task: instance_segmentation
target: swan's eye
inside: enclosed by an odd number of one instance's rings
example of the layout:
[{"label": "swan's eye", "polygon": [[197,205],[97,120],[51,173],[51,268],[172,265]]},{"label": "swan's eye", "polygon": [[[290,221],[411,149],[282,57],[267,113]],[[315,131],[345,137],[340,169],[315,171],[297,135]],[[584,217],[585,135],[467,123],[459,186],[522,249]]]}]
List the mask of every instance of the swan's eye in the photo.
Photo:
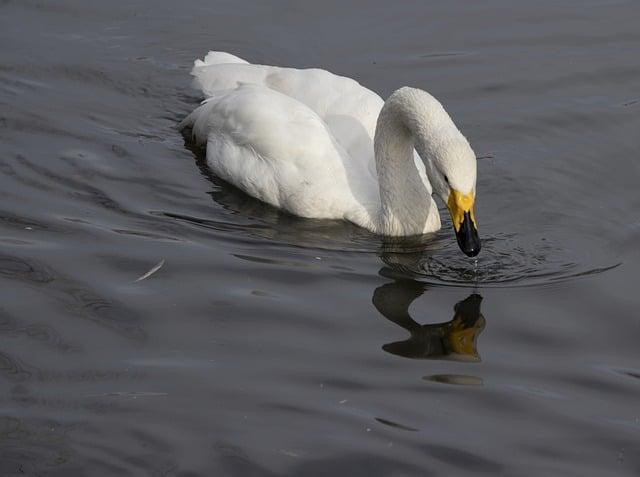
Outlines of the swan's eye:
[{"label": "swan's eye", "polygon": [[444,178],[445,182],[449,185],[449,181],[447,176],[445,174]]}]

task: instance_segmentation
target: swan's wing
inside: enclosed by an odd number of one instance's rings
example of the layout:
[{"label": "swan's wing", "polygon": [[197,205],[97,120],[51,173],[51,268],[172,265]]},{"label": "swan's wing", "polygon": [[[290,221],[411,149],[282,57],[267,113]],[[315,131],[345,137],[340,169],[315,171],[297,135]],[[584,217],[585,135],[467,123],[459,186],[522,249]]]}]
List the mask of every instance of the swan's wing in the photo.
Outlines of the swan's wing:
[{"label": "swan's wing", "polygon": [[[244,60],[228,53],[211,51],[205,56],[204,60],[196,60],[191,73],[194,77],[194,86],[202,91],[207,98],[245,83],[263,86],[293,98],[314,111],[324,122],[333,137],[348,154],[351,161],[363,169],[363,174],[368,174],[371,180],[377,182],[374,157],[373,140],[378,116],[384,103],[380,96],[352,79],[334,74],[323,69],[299,69],[250,64]],[[424,165],[416,153],[413,153],[417,171],[430,194],[432,189],[426,174]]]},{"label": "swan's wing", "polygon": [[353,160],[333,136],[327,126],[317,114],[299,101],[263,86],[242,84],[234,89],[218,91],[184,121],[183,126],[191,126],[196,142],[207,145],[207,162],[214,173],[256,198],[303,217],[347,219],[366,227],[379,207],[378,188],[377,183],[358,162]]},{"label": "swan's wing", "polygon": [[250,64],[243,60],[227,53],[219,52],[210,52],[202,61],[197,59],[191,74],[195,77],[194,85],[203,92],[205,96],[212,96],[220,91],[236,88],[239,84],[246,83],[264,86],[291,97],[304,104],[315,112],[326,124],[335,138],[353,158],[367,164],[370,171],[374,173],[373,154],[373,139],[378,115],[383,105],[383,101],[377,94],[361,85],[355,80],[334,74],[321,69],[299,69]]}]

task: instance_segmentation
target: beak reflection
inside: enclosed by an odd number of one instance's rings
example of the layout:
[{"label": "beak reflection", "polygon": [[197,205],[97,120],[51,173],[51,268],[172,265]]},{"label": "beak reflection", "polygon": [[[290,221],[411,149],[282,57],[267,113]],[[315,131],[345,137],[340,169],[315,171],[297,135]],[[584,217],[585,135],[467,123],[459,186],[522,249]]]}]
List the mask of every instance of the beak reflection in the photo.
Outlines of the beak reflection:
[{"label": "beak reflection", "polygon": [[477,340],[485,325],[485,319],[480,310],[482,297],[474,293],[455,305],[453,318],[447,322],[421,325],[411,318],[408,311],[411,303],[425,291],[425,285],[417,281],[400,279],[376,288],[372,300],[374,305],[383,316],[408,331],[411,336],[406,340],[384,344],[383,349],[391,354],[416,359],[442,359],[460,361],[481,361],[477,350]]},{"label": "beak reflection", "polygon": [[458,244],[461,250],[468,256],[472,257],[478,255],[481,249],[481,245],[477,229],[477,223],[475,219],[473,207],[474,203],[474,198],[473,193],[463,194],[455,190],[452,190],[447,201],[447,205],[450,212]]}]

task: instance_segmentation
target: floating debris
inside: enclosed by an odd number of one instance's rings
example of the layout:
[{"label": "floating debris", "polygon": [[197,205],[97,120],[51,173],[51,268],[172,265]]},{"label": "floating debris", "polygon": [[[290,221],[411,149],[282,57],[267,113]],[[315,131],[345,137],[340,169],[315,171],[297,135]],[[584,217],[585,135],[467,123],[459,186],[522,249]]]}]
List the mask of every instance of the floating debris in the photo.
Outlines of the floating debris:
[{"label": "floating debris", "polygon": [[159,262],[147,272],[135,280],[134,283],[135,283],[139,282],[148,278],[162,268],[165,263],[165,259],[163,259]]}]

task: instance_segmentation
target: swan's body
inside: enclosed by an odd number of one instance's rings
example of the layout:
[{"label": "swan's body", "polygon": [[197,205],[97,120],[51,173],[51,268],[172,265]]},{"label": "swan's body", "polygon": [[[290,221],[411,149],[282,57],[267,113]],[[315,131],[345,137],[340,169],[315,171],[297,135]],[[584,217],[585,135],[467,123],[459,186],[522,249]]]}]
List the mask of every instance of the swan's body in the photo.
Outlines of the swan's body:
[{"label": "swan's body", "polygon": [[254,197],[298,216],[347,220],[378,234],[402,236],[434,232],[440,228],[440,219],[437,207],[431,195],[433,186],[446,203],[451,198],[450,191],[471,199],[475,194],[476,167],[475,155],[440,103],[425,91],[402,87],[385,102],[376,94],[350,79],[317,69],[302,70],[250,64],[228,53],[210,52],[203,61],[196,60],[192,73],[196,84],[207,97],[204,103],[183,121],[183,126],[191,127],[197,144],[206,145],[207,163],[215,174]]}]

